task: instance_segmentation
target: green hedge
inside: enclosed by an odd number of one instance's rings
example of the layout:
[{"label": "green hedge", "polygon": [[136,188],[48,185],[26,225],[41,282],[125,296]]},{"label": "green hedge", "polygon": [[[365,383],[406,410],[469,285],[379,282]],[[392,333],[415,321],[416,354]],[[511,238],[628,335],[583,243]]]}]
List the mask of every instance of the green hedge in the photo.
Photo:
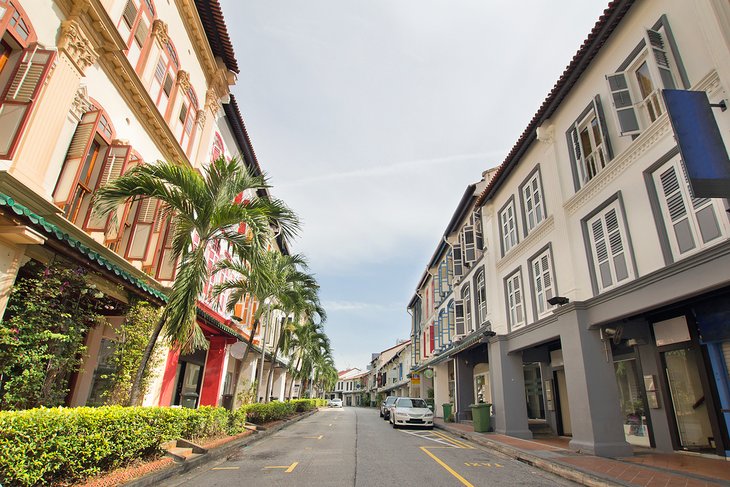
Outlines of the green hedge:
[{"label": "green hedge", "polygon": [[28,486],[70,483],[128,464],[133,460],[150,458],[161,453],[160,443],[179,438],[194,439],[225,434],[237,434],[243,431],[246,420],[259,424],[282,419],[296,413],[311,410],[321,405],[321,400],[305,400],[246,405],[233,412],[217,407],[201,407],[197,409],[153,407],[127,407],[113,406],[94,408],[44,408],[21,411],[0,412],[0,486]]}]

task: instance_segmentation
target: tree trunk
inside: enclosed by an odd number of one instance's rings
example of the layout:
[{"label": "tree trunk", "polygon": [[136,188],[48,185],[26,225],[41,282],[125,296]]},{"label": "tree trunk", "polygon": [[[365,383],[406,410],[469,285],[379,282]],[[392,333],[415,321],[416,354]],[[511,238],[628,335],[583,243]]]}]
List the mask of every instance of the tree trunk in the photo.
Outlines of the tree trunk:
[{"label": "tree trunk", "polygon": [[295,379],[295,375],[298,370],[301,363],[301,356],[298,356],[296,365],[293,372],[292,373],[292,378],[289,387],[288,394],[288,398],[292,400],[292,392]]},{"label": "tree trunk", "polygon": [[267,402],[271,392],[273,392],[273,374],[279,350],[279,347],[283,339],[283,336],[285,332],[283,324],[282,324],[279,336],[278,337],[274,344],[274,349],[272,361],[267,377],[266,386],[265,392],[266,392],[265,398],[265,402]]},{"label": "tree trunk", "polygon": [[252,326],[252,329],[248,340],[246,344],[247,345],[243,356],[239,361],[236,367],[234,375],[235,379],[234,381],[233,396],[233,410],[235,407],[239,387],[240,375],[243,365],[252,347],[253,342],[255,334],[257,330],[259,324],[259,320],[255,320]]},{"label": "tree trunk", "polygon": [[154,329],[145,349],[133,383],[130,392],[129,406],[135,406],[140,405],[143,398],[141,396],[142,390],[141,392],[142,381],[158,338],[162,330],[166,316],[165,311],[163,313]]}]

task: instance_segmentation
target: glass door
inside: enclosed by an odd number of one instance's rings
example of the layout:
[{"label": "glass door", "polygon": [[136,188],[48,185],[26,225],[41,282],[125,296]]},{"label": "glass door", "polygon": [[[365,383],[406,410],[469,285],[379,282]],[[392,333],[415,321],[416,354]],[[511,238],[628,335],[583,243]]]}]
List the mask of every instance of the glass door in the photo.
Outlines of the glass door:
[{"label": "glass door", "polygon": [[705,397],[699,370],[701,359],[698,350],[690,348],[681,349],[664,352],[663,355],[678,434],[681,448],[695,450],[714,449],[714,441],[712,429],[707,407],[707,401],[712,399]]},{"label": "glass door", "polygon": [[614,365],[619,394],[620,405],[624,422],[623,427],[626,441],[633,445],[647,447],[651,446],[647,416],[648,409],[645,402],[635,359],[614,361]]},{"label": "glass door", "polygon": [[545,419],[545,409],[543,400],[542,381],[541,377],[540,364],[536,363],[523,364],[525,390],[526,396],[528,416],[529,419]]}]

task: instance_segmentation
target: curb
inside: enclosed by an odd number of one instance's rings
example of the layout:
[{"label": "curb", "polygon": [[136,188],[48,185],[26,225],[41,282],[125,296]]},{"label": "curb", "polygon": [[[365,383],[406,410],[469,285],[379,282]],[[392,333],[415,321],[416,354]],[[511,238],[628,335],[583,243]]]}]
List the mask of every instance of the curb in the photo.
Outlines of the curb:
[{"label": "curb", "polygon": [[613,487],[618,486],[627,487],[631,485],[614,479],[607,478],[575,468],[556,461],[551,461],[509,446],[477,436],[454,429],[449,428],[443,425],[435,424],[435,427],[449,432],[459,437],[500,452],[510,457],[527,464],[561,477],[588,487]]},{"label": "curb", "polygon": [[304,413],[297,417],[291,419],[285,420],[281,423],[265,430],[255,431],[254,434],[230,442],[210,450],[206,454],[180,464],[177,463],[158,471],[153,472],[120,485],[124,487],[146,487],[156,485],[161,482],[174,476],[189,472],[195,468],[200,467],[208,463],[229,455],[235,450],[265,438],[292,424],[311,416],[318,412],[317,407],[314,410]]}]

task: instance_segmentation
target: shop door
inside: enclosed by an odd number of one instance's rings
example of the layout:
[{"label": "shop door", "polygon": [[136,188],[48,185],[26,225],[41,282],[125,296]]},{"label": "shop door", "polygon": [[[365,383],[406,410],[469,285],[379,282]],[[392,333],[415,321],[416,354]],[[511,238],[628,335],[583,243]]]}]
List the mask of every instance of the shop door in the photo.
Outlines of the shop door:
[{"label": "shop door", "polygon": [[543,398],[541,373],[539,363],[530,363],[523,366],[525,390],[526,395],[528,419],[545,419],[545,410]]},{"label": "shop door", "polygon": [[688,450],[714,450],[715,442],[708,411],[707,402],[712,399],[705,396],[699,369],[701,365],[701,358],[698,350],[691,348],[683,348],[662,353],[674,413],[674,417],[679,439],[679,447]]},{"label": "shop door", "polygon": [[557,402],[560,418],[560,423],[561,429],[558,433],[563,436],[572,436],[572,430],[570,416],[570,406],[567,391],[567,385],[564,370],[555,370],[555,381],[557,388]]}]

